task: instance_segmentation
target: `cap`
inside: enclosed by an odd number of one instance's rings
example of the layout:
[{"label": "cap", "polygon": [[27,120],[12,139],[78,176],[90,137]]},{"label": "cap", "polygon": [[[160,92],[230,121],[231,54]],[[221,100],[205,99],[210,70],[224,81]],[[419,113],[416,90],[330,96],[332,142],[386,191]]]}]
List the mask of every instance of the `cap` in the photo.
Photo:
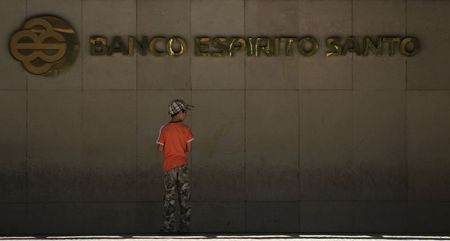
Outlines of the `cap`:
[{"label": "cap", "polygon": [[176,99],[172,101],[168,108],[169,108],[169,114],[172,115],[176,114],[181,111],[184,110],[184,111],[189,110],[191,110],[195,107],[192,105],[190,105],[186,103],[181,99]]}]

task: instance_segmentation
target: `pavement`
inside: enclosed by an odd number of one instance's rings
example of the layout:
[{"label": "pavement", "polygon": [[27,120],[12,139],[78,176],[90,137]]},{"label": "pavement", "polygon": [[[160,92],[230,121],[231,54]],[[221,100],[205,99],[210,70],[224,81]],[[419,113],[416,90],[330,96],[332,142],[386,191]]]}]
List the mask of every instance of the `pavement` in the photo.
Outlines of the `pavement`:
[{"label": "pavement", "polygon": [[0,241],[23,241],[27,240],[36,241],[59,241],[63,240],[84,241],[147,241],[151,240],[160,241],[194,241],[207,240],[230,241],[272,241],[276,240],[289,241],[293,240],[297,241],[375,241],[382,240],[395,241],[402,240],[423,241],[428,240],[432,241],[441,240],[450,240],[450,235],[445,236],[417,235],[336,235],[295,235],[291,234],[283,235],[235,235],[197,234],[195,235],[167,235],[163,236],[155,235],[109,235],[105,236],[101,235],[85,236],[32,236],[0,237]]}]

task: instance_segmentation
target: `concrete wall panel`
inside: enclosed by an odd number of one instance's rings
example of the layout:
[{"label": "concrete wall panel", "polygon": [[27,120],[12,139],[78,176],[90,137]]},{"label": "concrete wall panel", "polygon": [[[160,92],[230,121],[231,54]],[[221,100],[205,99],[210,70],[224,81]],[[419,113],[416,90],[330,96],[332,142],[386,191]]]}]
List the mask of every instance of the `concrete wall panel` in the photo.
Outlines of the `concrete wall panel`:
[{"label": "concrete wall panel", "polygon": [[232,34],[239,35],[244,33],[244,0],[230,0],[226,1],[214,0],[191,0],[191,23],[192,27],[191,30],[194,35],[208,35],[213,34],[219,36],[225,34],[227,35]]},{"label": "concrete wall panel", "polygon": [[301,152],[300,162],[301,200],[353,200],[356,196],[356,175],[354,169],[352,153],[353,113],[352,91],[301,91],[300,109],[301,116],[300,125],[300,154]]},{"label": "concrete wall panel", "polygon": [[313,57],[299,57],[298,65],[299,73],[299,89],[352,89],[352,57],[351,55],[326,58],[325,54],[326,50],[325,39],[332,36],[345,36],[352,32],[352,1],[348,0],[343,1],[335,0],[316,1],[314,0],[300,0],[298,6],[299,36],[304,36],[308,35],[316,37],[319,41],[320,50]]},{"label": "concrete wall panel", "polygon": [[405,35],[406,19],[406,15],[405,11],[406,5],[405,1],[374,0],[365,0],[363,1],[355,1],[353,4],[353,30],[356,35],[365,34],[384,34],[388,33]]},{"label": "concrete wall panel", "polygon": [[355,231],[359,232],[368,233],[374,233],[381,232],[378,230],[383,230],[383,232],[388,233],[406,233],[408,229],[407,208],[407,202],[393,202],[377,201],[373,202],[365,201],[363,202],[354,202],[354,215]]},{"label": "concrete wall panel", "polygon": [[354,90],[404,90],[406,87],[406,61],[400,57],[393,56],[393,57],[386,56],[381,58],[376,56],[359,57],[355,55],[354,60],[354,70],[353,74],[354,82]]},{"label": "concrete wall panel", "polygon": [[245,172],[247,192],[247,200],[267,201],[270,200],[298,200],[298,170],[299,166],[298,141],[299,141],[298,126],[299,117],[298,110],[298,93],[293,91],[247,91],[246,96],[246,159]]},{"label": "concrete wall panel", "polygon": [[450,183],[450,179],[448,174],[450,170],[448,163],[450,159],[450,151],[449,147],[450,141],[450,91],[411,91],[407,93],[407,122],[408,134],[407,138],[408,146],[408,192],[410,200],[433,200],[448,201],[450,197],[448,190]]},{"label": "concrete wall panel", "polygon": [[245,79],[244,81],[245,71],[244,56],[242,53],[231,58],[223,57],[218,57],[214,59],[210,57],[199,57],[192,60],[192,70],[191,74],[192,82],[192,88],[197,90],[200,89],[205,89],[209,90],[214,89],[245,89]]},{"label": "concrete wall panel", "polygon": [[136,93],[133,91],[85,91],[83,98],[83,125],[82,129],[83,141],[83,164],[87,173],[86,180],[88,186],[83,192],[83,199],[91,201],[128,201],[135,200],[137,191],[136,180],[136,131],[137,127],[136,120]]},{"label": "concrete wall panel", "polygon": [[258,57],[246,57],[246,71],[245,75],[246,81],[246,88],[253,90],[257,89],[270,90],[278,90],[283,89],[290,90],[298,88],[298,79],[297,60],[293,57],[279,57],[275,59],[264,56]]},{"label": "concrete wall panel", "polygon": [[[370,36],[374,37],[385,34],[393,35],[404,36],[406,31],[405,1],[388,1],[384,0],[380,1],[372,0],[367,1],[358,1],[354,2],[353,11],[353,32],[355,36]],[[371,55],[364,57],[355,55],[353,59],[353,68],[354,88],[358,90],[383,90],[387,89],[404,90],[406,87],[405,75],[406,77],[406,57],[402,56],[396,48],[396,56],[388,56],[386,47],[383,56],[375,56]]]},{"label": "concrete wall panel", "polygon": [[320,1],[312,0],[299,0],[298,7],[299,24],[298,25],[300,34],[310,34],[322,39],[330,36],[337,35],[347,34],[352,31],[352,1],[348,0],[324,0]]},{"label": "concrete wall panel", "polygon": [[193,175],[192,184],[193,191],[192,196],[193,200],[220,201],[240,201],[245,200],[244,159],[245,155],[244,151],[245,147],[244,114],[244,91],[193,91],[193,103],[196,107],[193,114],[193,129],[195,141],[193,142],[192,167],[192,171]]},{"label": "concrete wall panel", "polygon": [[27,199],[27,181],[26,177],[27,167],[26,143],[27,129],[27,115],[26,111],[27,101],[26,91],[0,91],[0,126],[3,126],[0,130],[0,164],[3,168],[0,168],[0,181],[1,185],[0,192],[0,202],[22,202]]},{"label": "concrete wall panel", "polygon": [[189,68],[190,66],[188,57],[184,56],[177,58],[145,56],[144,57],[138,56],[138,90],[186,90],[191,89],[191,84],[189,76],[190,72]]},{"label": "concrete wall panel", "polygon": [[163,202],[137,202],[136,205],[135,223],[136,225],[134,228],[135,232],[140,233],[155,233],[159,232],[160,228],[162,228],[163,222]]},{"label": "concrete wall panel", "polygon": [[246,0],[245,4],[246,18],[246,35],[265,34],[280,34],[280,30],[284,34],[293,35],[297,34],[298,29],[298,14],[297,10],[298,4],[297,0],[264,1],[253,0]]},{"label": "concrete wall panel", "polygon": [[[189,11],[190,5],[188,0],[164,1],[166,0],[149,1],[139,0],[137,3],[137,27],[138,37],[145,35],[149,37],[160,36],[170,37],[173,36],[180,36],[188,41],[188,48],[192,50],[190,43],[190,15]],[[137,55],[137,89],[191,89],[190,72],[190,51],[181,57],[171,57],[163,56],[157,57],[150,54],[146,56]]]},{"label": "concrete wall panel", "polygon": [[0,213],[2,225],[0,225],[0,233],[3,235],[12,235],[20,233],[24,233],[24,229],[28,228],[26,220],[27,220],[27,206],[25,203],[17,204],[10,204],[12,203],[5,204],[1,203],[0,206]]},{"label": "concrete wall panel", "polygon": [[183,56],[176,58],[170,57],[138,56],[138,90],[186,90],[191,89],[190,72],[190,66],[189,57]]},{"label": "concrete wall panel", "polygon": [[448,224],[450,221],[450,204],[447,202],[424,202],[420,201],[414,202],[409,201],[407,207],[408,215],[407,213],[408,221],[408,232],[417,234],[424,233],[448,233]]},{"label": "concrete wall panel", "polygon": [[298,202],[247,202],[247,207],[246,211],[247,215],[247,232],[264,232],[268,233],[275,232],[299,232],[299,215],[298,217],[299,209]]},{"label": "concrete wall panel", "polygon": [[352,232],[354,229],[354,224],[353,203],[345,201],[344,202],[334,201],[301,201],[299,205],[300,205],[300,232],[338,232],[341,230],[346,230],[346,232]]},{"label": "concrete wall panel", "polygon": [[123,234],[135,232],[136,222],[136,202],[111,202],[103,203],[80,203],[75,206],[75,210],[79,212],[83,220],[81,230],[87,234],[106,233]]},{"label": "concrete wall panel", "polygon": [[67,233],[73,233],[76,229],[79,232],[83,233],[83,217],[80,209],[77,209],[77,205],[73,203],[32,203],[28,204],[27,216],[24,223],[28,227],[21,232],[27,234],[43,235],[49,233],[58,233],[62,234]]},{"label": "concrete wall panel", "polygon": [[29,200],[45,202],[52,201],[70,201],[81,200],[81,196],[87,184],[85,181],[86,170],[84,167],[82,159],[82,93],[78,91],[30,91],[28,99],[28,153],[29,157],[27,173],[28,177]]},{"label": "concrete wall panel", "polygon": [[[0,78],[0,89],[11,89],[22,90],[27,88],[26,74],[23,70],[22,64],[14,59],[9,52],[9,36],[0,37],[0,46],[4,46],[0,50],[0,72],[3,74]],[[0,22],[0,31],[8,35],[11,34],[21,28],[25,20],[26,14],[26,0],[20,0],[16,1],[0,1],[0,13],[3,18],[9,20]]]},{"label": "concrete wall panel", "polygon": [[448,67],[448,57],[450,50],[450,43],[448,40],[450,36],[450,29],[448,28],[450,5],[450,1],[427,1],[407,0],[407,34],[417,36],[421,42],[421,52],[413,58],[407,60],[407,88],[415,90],[418,89],[450,90],[450,83],[447,78],[450,74],[450,70]]},{"label": "concrete wall panel", "polygon": [[[136,35],[136,0],[92,0],[83,2],[83,39],[86,41],[90,36],[107,34],[110,43],[113,36],[117,35],[123,37],[130,35]],[[126,56],[116,53],[109,57],[101,56],[93,56],[89,55],[89,44],[83,44],[82,51],[87,55],[83,60],[83,89],[136,89],[136,56]],[[102,8],[102,12],[97,10]]]},{"label": "concrete wall panel", "polygon": [[134,232],[135,222],[135,208],[136,204],[134,203],[34,203],[29,205],[28,210],[28,227],[25,232],[28,234],[46,234],[50,233],[61,234],[85,234],[112,233],[116,234]]},{"label": "concrete wall panel", "polygon": [[353,162],[357,179],[356,183],[358,195],[360,200],[407,200],[407,189],[406,132],[405,117],[406,119],[406,106],[405,95],[403,91],[353,91],[354,112],[353,129]]},{"label": "concrete wall panel", "polygon": [[[138,103],[137,123],[138,127],[137,132],[137,184],[137,200],[142,201],[162,201],[163,195],[163,155],[156,150],[156,140],[158,137],[160,127],[170,121],[170,117],[168,114],[168,106],[173,99],[180,98],[191,104],[191,91],[138,91],[137,99]],[[186,124],[191,125],[191,116],[188,112]],[[194,143],[194,148],[196,148]]]},{"label": "concrete wall panel", "polygon": [[190,29],[190,0],[174,0],[170,1],[160,0],[154,0],[150,1],[146,0],[137,0],[138,28],[140,34],[145,35],[163,34],[174,35],[178,35],[188,37]]},{"label": "concrete wall panel", "polygon": [[[449,172],[450,100],[447,62],[449,1],[410,0],[400,1],[376,0],[226,0],[67,0],[0,0],[0,12],[5,20],[1,22],[0,55],[0,196],[0,235],[156,233],[161,229],[163,208],[162,155],[154,147],[161,126],[169,121],[167,106],[172,99],[181,98],[197,106],[186,118],[194,133],[193,152],[189,154],[193,209],[192,232],[282,232],[437,233],[448,232],[449,215]],[[54,13],[74,25],[80,39],[81,49],[75,64],[57,78],[46,78],[27,74],[20,63],[13,59],[8,51],[9,36],[22,26],[26,17]],[[243,50],[231,58],[202,57],[194,55],[194,37],[199,36],[315,36],[319,41],[320,51],[312,57],[295,56],[249,57]],[[181,57],[131,56],[90,56],[88,37],[99,34],[105,35],[111,41],[116,34],[127,41],[127,36],[181,36],[187,40],[188,52]],[[420,38],[422,48],[418,55],[410,58],[399,55],[326,57],[325,39],[331,36],[351,36],[410,35]]]},{"label": "concrete wall panel", "polygon": [[192,232],[210,232],[214,233],[221,232],[229,232],[233,233],[240,232],[245,232],[245,203],[241,202],[194,202],[192,206]]},{"label": "concrete wall panel", "polygon": [[[277,36],[281,34],[286,35],[296,36],[298,29],[297,1],[290,0],[276,1],[263,1],[252,0],[246,1],[245,18],[245,33],[249,36],[258,36],[263,35],[272,36]],[[298,89],[298,81],[297,58],[293,57],[286,57],[280,56],[276,58],[269,58],[263,54],[258,57],[246,57],[245,66],[246,89]]]},{"label": "concrete wall panel", "polygon": [[[222,1],[218,0],[196,0],[191,2],[191,22],[192,42],[195,37],[202,36],[208,36],[212,37],[219,36],[242,36],[244,33],[244,0],[238,0]],[[244,83],[245,67],[244,60],[245,56],[242,50],[242,53],[237,53],[233,58],[225,57],[219,57],[215,58],[207,57],[196,57],[191,58],[192,64],[191,70],[192,88],[195,89],[245,89]],[[191,55],[195,54],[191,51]]]}]

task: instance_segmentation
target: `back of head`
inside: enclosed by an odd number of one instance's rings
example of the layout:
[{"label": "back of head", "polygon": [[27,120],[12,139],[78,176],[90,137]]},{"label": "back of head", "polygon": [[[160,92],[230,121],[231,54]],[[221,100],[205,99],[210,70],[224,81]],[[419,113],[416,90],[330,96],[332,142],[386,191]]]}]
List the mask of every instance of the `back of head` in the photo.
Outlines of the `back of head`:
[{"label": "back of head", "polygon": [[191,110],[195,107],[192,105],[187,104],[184,100],[180,99],[176,99],[172,101],[168,107],[168,111],[169,115],[173,118],[174,117],[180,112],[186,112],[187,110]]}]

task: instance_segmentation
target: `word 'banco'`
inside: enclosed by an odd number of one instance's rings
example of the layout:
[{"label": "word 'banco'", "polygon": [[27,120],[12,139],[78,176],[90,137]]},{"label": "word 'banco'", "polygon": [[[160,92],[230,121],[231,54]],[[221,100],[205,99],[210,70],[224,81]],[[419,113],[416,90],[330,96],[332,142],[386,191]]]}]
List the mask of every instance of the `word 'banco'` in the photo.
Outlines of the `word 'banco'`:
[{"label": "word 'banco'", "polygon": [[[320,45],[318,40],[312,36],[298,37],[227,37],[219,36],[215,37],[202,36],[194,38],[194,56],[230,57],[234,56],[240,52],[244,52],[248,56],[291,56],[298,55],[307,57],[315,55],[319,51]],[[109,56],[118,53],[129,56],[135,55],[137,53],[143,56],[149,55],[158,56],[170,56],[177,57],[182,55],[188,51],[187,41],[181,37],[176,36],[170,37],[159,36],[150,38],[145,35],[139,39],[134,36],[129,36],[126,42],[121,36],[113,36],[110,43],[106,36],[93,36],[89,38],[90,46],[90,55],[105,55]],[[344,56],[349,53],[353,53],[359,56],[364,56],[373,55],[378,56],[387,55],[392,56],[398,53],[404,56],[410,57],[416,55],[420,49],[420,43],[417,38],[408,36],[404,37],[396,36],[378,36],[374,37],[368,36],[359,37],[355,36],[343,37],[329,37],[324,42],[327,49],[325,53],[327,57],[336,56]]]}]

